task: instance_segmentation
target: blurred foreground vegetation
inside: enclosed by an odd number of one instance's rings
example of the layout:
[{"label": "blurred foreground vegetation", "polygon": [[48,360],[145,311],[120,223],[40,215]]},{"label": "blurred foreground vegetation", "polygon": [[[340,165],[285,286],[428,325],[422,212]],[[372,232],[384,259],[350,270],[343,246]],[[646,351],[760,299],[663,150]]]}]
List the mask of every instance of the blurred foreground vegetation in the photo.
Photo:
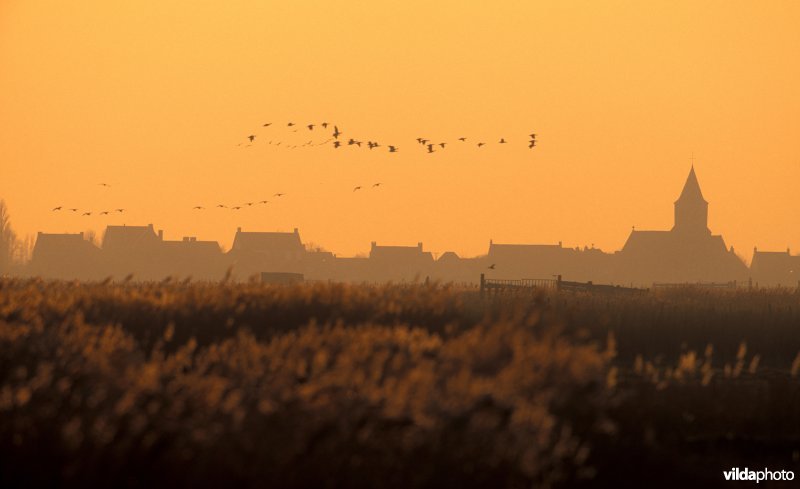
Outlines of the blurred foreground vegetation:
[{"label": "blurred foreground vegetation", "polygon": [[734,466],[800,470],[800,296],[793,290],[713,291],[678,289],[630,297],[549,292],[481,298],[476,290],[434,284],[370,286],[316,284],[281,287],[254,284],[166,282],[156,284],[51,282],[1,279],[0,284],[0,487],[164,487],[177,485],[203,487],[674,487],[678,484],[725,485],[721,472]]}]

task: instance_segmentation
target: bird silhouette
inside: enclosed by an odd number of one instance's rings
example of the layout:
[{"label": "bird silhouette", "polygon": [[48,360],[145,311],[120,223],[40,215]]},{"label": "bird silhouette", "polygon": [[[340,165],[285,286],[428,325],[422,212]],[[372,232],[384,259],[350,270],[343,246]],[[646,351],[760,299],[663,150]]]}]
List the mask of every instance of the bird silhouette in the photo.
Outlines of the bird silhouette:
[{"label": "bird silhouette", "polygon": [[86,212],[81,215],[83,216],[90,216],[93,214],[90,212]]},{"label": "bird silhouette", "polygon": [[117,209],[115,211],[119,213],[122,213],[126,210],[122,208]]},{"label": "bird silhouette", "polygon": [[418,143],[423,144],[423,138],[418,138],[416,139]]},{"label": "bird silhouette", "polygon": [[536,145],[536,140],[534,139],[532,140],[530,140],[529,143],[528,148],[531,149],[535,147]]},{"label": "bird silhouette", "polygon": [[327,129],[327,128],[329,124],[327,122],[323,122],[322,124],[321,122],[321,126],[325,129]]},{"label": "bird silhouette", "polygon": [[220,208],[226,208],[228,207],[222,204],[219,204],[215,207]]},{"label": "bird silhouette", "polygon": [[249,141],[252,142],[253,142],[256,137],[256,136],[251,134],[251,135],[248,136]]},{"label": "bird silhouette", "polygon": [[99,213],[101,214],[99,215],[109,215],[109,211],[103,211]]},{"label": "bird silhouette", "polygon": [[52,211],[59,211],[63,208],[60,206],[53,208]]},{"label": "bird silhouette", "polygon": [[248,203],[244,203],[246,204],[244,205],[251,206],[255,203],[251,202],[247,202]]},{"label": "bird silhouette", "polygon": [[307,125],[307,128],[310,130],[314,130],[312,129],[316,126],[314,124],[311,124]]},{"label": "bird silhouette", "polygon": [[339,148],[341,146],[341,142],[337,140],[338,141],[334,141],[334,148]]},{"label": "bird silhouette", "polygon": [[272,124],[270,123],[264,123],[262,127],[268,127]]},{"label": "bird silhouette", "polygon": [[444,149],[446,144],[445,142],[441,142],[443,143],[439,143],[439,146]]},{"label": "bird silhouette", "polygon": [[532,139],[536,139],[536,135],[537,134],[533,133],[531,135],[530,133],[530,138]]},{"label": "bird silhouette", "polygon": [[480,142],[478,143],[477,144],[477,145],[479,148],[483,146],[484,145],[486,144],[484,142]]},{"label": "bird silhouette", "polygon": [[233,210],[240,210],[241,208],[240,206],[236,206],[231,208]]},{"label": "bird silhouette", "polygon": [[492,264],[486,268],[493,270],[494,270],[496,265],[494,263]]},{"label": "bird silhouette", "polygon": [[373,183],[372,187],[378,187],[382,185],[383,184],[379,182],[374,184]]},{"label": "bird silhouette", "polygon": [[79,210],[76,208],[69,208],[71,209],[67,209],[70,210],[72,212],[76,212]]},{"label": "bird silhouette", "polygon": [[499,144],[506,144],[506,142],[504,138],[501,138],[499,142]]},{"label": "bird silhouette", "polygon": [[353,192],[354,192],[361,189],[363,187],[359,186],[355,186],[357,187],[354,187]]},{"label": "bird silhouette", "polygon": [[281,197],[285,195],[284,193],[277,193],[273,195],[276,197]]},{"label": "bird silhouette", "polygon": [[457,139],[459,139],[459,141],[465,142],[467,138],[465,137],[461,137]]},{"label": "bird silhouette", "polygon": [[110,187],[110,185],[106,183],[100,183],[97,185],[105,187]]},{"label": "bird silhouette", "polygon": [[263,200],[258,203],[260,204],[266,204],[270,202],[267,200]]},{"label": "bird silhouette", "polygon": [[388,148],[389,152],[398,152],[398,148],[396,146],[390,145]]},{"label": "bird silhouette", "polygon": [[429,141],[428,139],[424,139],[424,138],[420,140],[420,143],[423,145],[427,145]]},{"label": "bird silhouette", "polygon": [[295,124],[292,122],[288,122],[287,126],[290,127],[294,126]]},{"label": "bird silhouette", "polygon": [[196,206],[192,208],[194,209],[192,210],[202,210],[205,208],[201,206]]},{"label": "bird silhouette", "polygon": [[431,153],[435,152],[433,148],[434,145],[432,144],[428,144],[427,147],[427,152],[429,153]]},{"label": "bird silhouette", "polygon": [[338,138],[341,134],[340,130],[339,132],[338,126],[335,125],[334,127],[334,131],[333,136],[334,138],[338,139]]}]

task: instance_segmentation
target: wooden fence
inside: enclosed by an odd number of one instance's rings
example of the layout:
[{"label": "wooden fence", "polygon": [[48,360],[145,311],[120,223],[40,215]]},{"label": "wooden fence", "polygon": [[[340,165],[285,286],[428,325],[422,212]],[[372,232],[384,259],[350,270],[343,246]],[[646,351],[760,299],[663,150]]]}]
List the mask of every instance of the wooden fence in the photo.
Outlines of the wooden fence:
[{"label": "wooden fence", "polygon": [[656,289],[683,288],[716,289],[735,289],[745,287],[752,287],[752,281],[748,284],[738,283],[735,281],[730,281],[728,282],[698,282],[692,283],[688,282],[682,283],[653,283],[653,288]]},{"label": "wooden fence", "polygon": [[607,293],[646,293],[648,289],[636,288],[605,284],[595,284],[591,281],[585,282],[564,281],[559,274],[556,279],[518,279],[514,280],[494,279],[486,279],[485,274],[481,274],[480,279],[480,290],[481,296],[488,294],[494,294],[524,290],[543,289],[562,291],[577,291]]}]

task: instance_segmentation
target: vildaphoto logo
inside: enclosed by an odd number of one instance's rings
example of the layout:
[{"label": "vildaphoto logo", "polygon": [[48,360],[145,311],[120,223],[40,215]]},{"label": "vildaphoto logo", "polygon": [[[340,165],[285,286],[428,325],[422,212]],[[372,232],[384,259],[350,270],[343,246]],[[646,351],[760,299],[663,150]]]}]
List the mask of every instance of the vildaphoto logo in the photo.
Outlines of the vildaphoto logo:
[{"label": "vildaphoto logo", "polygon": [[779,470],[771,471],[766,468],[757,471],[746,468],[742,469],[734,467],[729,470],[722,471],[726,481],[754,481],[758,483],[762,481],[790,481],[794,480],[794,472],[789,470]]}]

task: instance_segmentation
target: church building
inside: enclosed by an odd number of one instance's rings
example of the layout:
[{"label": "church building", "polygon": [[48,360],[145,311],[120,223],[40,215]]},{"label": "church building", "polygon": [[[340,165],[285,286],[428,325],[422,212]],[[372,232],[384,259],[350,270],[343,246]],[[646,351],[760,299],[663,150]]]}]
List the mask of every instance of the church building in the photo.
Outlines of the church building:
[{"label": "church building", "polygon": [[682,191],[674,206],[674,225],[670,231],[648,231],[632,230],[630,235],[622,250],[617,253],[620,278],[625,282],[649,285],[655,282],[668,283],[724,282],[748,280],[748,266],[734,253],[733,246],[728,250],[721,235],[713,235],[708,226],[708,202],[704,199],[693,165]]}]

